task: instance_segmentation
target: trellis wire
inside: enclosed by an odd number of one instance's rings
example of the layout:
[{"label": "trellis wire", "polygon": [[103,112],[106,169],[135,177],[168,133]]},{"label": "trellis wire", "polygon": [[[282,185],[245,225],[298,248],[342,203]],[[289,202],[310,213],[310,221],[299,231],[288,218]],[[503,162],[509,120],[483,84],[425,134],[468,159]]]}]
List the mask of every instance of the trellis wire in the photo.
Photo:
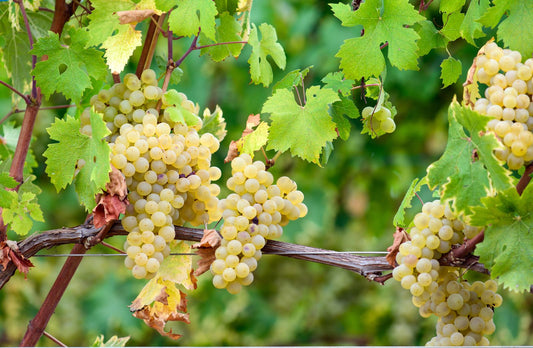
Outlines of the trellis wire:
[{"label": "trellis wire", "polygon": [[[305,252],[293,252],[289,251],[283,252],[281,251],[277,252],[273,252],[263,253],[266,255],[325,255],[346,254],[377,255],[381,255],[388,254],[388,252],[376,251],[327,251]],[[128,254],[36,254],[31,257],[70,257],[68,256],[77,257],[111,257],[120,256],[124,257]],[[170,253],[170,255],[175,256],[197,256],[197,253]]]}]

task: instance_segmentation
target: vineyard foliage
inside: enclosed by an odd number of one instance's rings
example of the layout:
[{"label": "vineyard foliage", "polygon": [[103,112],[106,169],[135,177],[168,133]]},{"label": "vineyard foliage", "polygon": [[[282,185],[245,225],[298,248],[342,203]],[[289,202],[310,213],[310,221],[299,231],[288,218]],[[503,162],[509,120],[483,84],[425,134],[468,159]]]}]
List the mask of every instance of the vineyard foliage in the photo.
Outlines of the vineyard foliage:
[{"label": "vineyard foliage", "polygon": [[[80,224],[111,194],[112,164],[123,173],[131,195],[112,201],[117,212],[104,216],[103,226],[121,216],[129,237],[112,237],[109,243],[128,252],[127,264],[112,257],[86,258],[47,328],[71,344],[104,344],[104,337],[131,335],[133,344],[176,344],[171,338],[188,345],[353,344],[424,344],[434,336],[435,320],[422,323],[408,293],[391,279],[382,287],[346,272],[275,256],[260,256],[266,238],[336,250],[387,250],[395,228],[413,231],[425,229],[419,219],[422,203],[440,199],[446,218],[427,207],[433,216],[479,227],[485,237],[473,251],[491,276],[453,270],[440,278],[482,291],[474,280],[484,280],[489,292],[499,283],[504,302],[477,332],[490,334],[489,325],[497,326],[490,342],[502,344],[532,344],[526,327],[532,318],[528,293],[532,284],[531,185],[527,186],[531,163],[527,142],[533,127],[533,81],[524,72],[533,53],[533,8],[528,1],[476,0],[407,1],[373,0],[312,4],[300,1],[206,0],[74,1],[12,0],[0,3],[0,104],[3,110],[0,122],[0,251],[10,247],[4,239],[20,241],[34,232]],[[1,344],[18,344],[52,282],[61,260],[34,257],[26,280],[16,274],[0,292]],[[199,247],[157,233],[172,224],[221,229],[221,237],[203,243],[201,247],[221,247],[211,258],[222,265],[230,242],[239,240],[239,276],[225,270],[200,273],[195,257],[188,255]],[[165,136],[189,156],[186,166],[150,150],[125,152],[157,132],[158,148],[168,149]],[[426,258],[435,260],[472,235],[443,239]],[[145,204],[163,191],[171,198],[153,210],[165,218],[154,227]],[[500,99],[500,95],[529,96],[525,108]],[[155,234],[161,244],[148,261],[138,256],[151,246]],[[501,61],[493,74],[491,64],[502,56],[519,58],[510,69]],[[402,267],[415,249],[400,247],[396,262]],[[143,155],[155,178],[150,183],[139,160]],[[488,343],[474,334],[466,340],[461,342]],[[498,307],[480,294],[478,303]],[[29,121],[31,110],[40,108],[35,121]],[[96,245],[95,252],[109,253],[110,249]],[[508,121],[506,131],[493,120]],[[488,107],[501,104],[499,115]],[[69,250],[54,247],[50,254]],[[531,115],[518,122],[520,112]],[[197,155],[203,145],[209,154]],[[439,338],[444,324],[436,324]],[[512,82],[524,79],[524,88]],[[64,328],[66,315],[74,317]],[[60,26],[59,11],[66,15]],[[126,343],[114,337],[108,342]]]}]

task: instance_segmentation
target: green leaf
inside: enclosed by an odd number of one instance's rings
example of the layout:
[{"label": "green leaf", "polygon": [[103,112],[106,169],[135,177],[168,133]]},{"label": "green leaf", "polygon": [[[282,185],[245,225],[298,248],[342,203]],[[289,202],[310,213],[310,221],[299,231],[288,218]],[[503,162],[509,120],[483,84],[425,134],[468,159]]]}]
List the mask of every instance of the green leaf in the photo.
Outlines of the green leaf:
[{"label": "green leaf", "polygon": [[198,132],[200,135],[206,133],[212,133],[220,142],[224,139],[227,133],[226,128],[226,123],[224,118],[223,113],[218,104],[212,114],[209,109],[205,109],[203,114],[202,127]]},{"label": "green leaf", "polygon": [[[12,87],[25,94],[29,94],[31,90],[31,76],[29,72],[31,69],[31,62],[32,60],[30,52],[31,48],[28,39],[28,35],[23,31],[18,31],[10,26],[7,21],[0,21],[0,31],[2,36],[5,40],[5,44],[1,47],[3,66],[8,76],[11,80]],[[12,98],[13,105],[18,105],[22,100],[17,94],[11,92]]]},{"label": "green leaf", "polygon": [[412,182],[402,201],[398,210],[393,219],[393,226],[398,227],[407,228],[409,224],[405,220],[405,214],[406,210],[412,207],[412,201],[416,194],[420,190],[423,185],[427,184],[427,175],[421,179],[415,178]]},{"label": "green leaf", "polygon": [[356,79],[366,78],[372,76],[377,76],[385,69],[385,59],[379,46],[388,41],[388,59],[392,65],[402,70],[407,69],[418,70],[417,61],[418,55],[416,42],[420,37],[410,26],[426,18],[419,14],[407,0],[368,0],[361,4],[357,11],[352,11],[349,4],[330,4],[336,17],[340,19],[343,26],[351,26],[362,25],[365,31],[363,36],[346,40],[336,55],[341,59],[340,66],[346,78]]},{"label": "green leaf", "polygon": [[328,74],[321,80],[325,85],[325,87],[329,88],[339,93],[344,96],[351,95],[352,88],[355,82],[353,79],[344,79],[342,72],[333,72]]},{"label": "green leaf", "polygon": [[351,125],[349,121],[346,117],[353,119],[360,117],[359,111],[353,102],[349,97],[341,96],[339,101],[334,102],[331,106],[330,113],[334,122],[335,122],[337,131],[339,135],[342,140],[346,140],[349,138],[350,134]]},{"label": "green leaf", "polygon": [[282,46],[277,41],[277,35],[274,27],[263,22],[259,27],[259,31],[261,32],[261,39],[259,41],[257,27],[253,23],[249,36],[248,42],[252,48],[252,52],[248,60],[250,67],[251,78],[253,83],[256,84],[262,83],[266,87],[272,82],[273,76],[272,69],[266,57],[270,55],[276,64],[281,69],[285,69],[286,61],[285,53]]},{"label": "green leaf", "polygon": [[254,131],[242,138],[242,146],[241,153],[249,153],[252,157],[254,152],[259,150],[267,143],[269,134],[269,125],[265,122],[261,122]]},{"label": "green leaf", "polygon": [[489,7],[489,0],[472,0],[470,4],[466,13],[465,18],[460,28],[461,35],[466,41],[472,45],[475,45],[475,39],[480,38],[485,36],[482,25],[478,21],[481,17],[487,10]]},{"label": "green leaf", "polygon": [[295,87],[301,86],[303,81],[306,77],[310,70],[314,66],[310,66],[302,70],[298,69],[292,71],[288,73],[280,80],[273,86],[273,91],[274,91],[280,88],[291,89]]},{"label": "green leaf", "polygon": [[119,338],[118,336],[112,336],[109,340],[105,341],[104,336],[105,335],[101,335],[96,338],[96,339],[92,346],[93,347],[125,347],[127,343],[130,338],[130,336],[124,337]]},{"label": "green leaf", "polygon": [[464,4],[465,4],[465,0],[445,0],[440,2],[440,9],[439,7],[440,12],[449,13],[453,12],[460,11]]},{"label": "green leaf", "polygon": [[40,57],[44,55],[48,56],[47,60],[38,62],[33,71],[35,78],[43,93],[48,97],[55,92],[60,92],[67,98],[76,103],[80,101],[84,90],[92,87],[91,78],[98,80],[106,78],[107,70],[101,52],[93,48],[85,48],[88,38],[88,33],[81,29],[77,30],[73,29],[70,32],[71,38],[71,42],[68,47],[64,47],[60,41],[57,34],[50,32],[50,36],[39,39],[35,44],[32,53]]},{"label": "green leaf", "polygon": [[[216,30],[216,38],[215,43],[242,41],[240,34],[242,30],[241,25],[234,17],[227,12],[224,12],[219,15],[220,23]],[[208,53],[215,62],[221,61],[230,56],[237,58],[242,50],[243,44],[226,44],[222,45],[218,45],[200,49],[202,54]],[[202,45],[210,44],[211,42],[207,40],[202,32],[200,37]]]},{"label": "green leaf", "polygon": [[456,82],[461,75],[462,71],[462,65],[460,61],[450,56],[441,63],[441,75],[440,77],[443,82],[443,88],[448,86]]},{"label": "green leaf", "polygon": [[190,112],[189,110],[182,106],[182,100],[179,94],[176,90],[169,90],[163,94],[162,100],[164,105],[168,105],[164,112],[172,121],[182,123],[187,125],[192,126],[199,124],[201,120],[198,116]]},{"label": "green leaf", "polygon": [[421,39],[417,41],[417,45],[419,49],[418,54],[421,56],[428,54],[432,49],[437,48],[441,48],[446,47],[447,41],[435,27],[433,23],[429,20],[425,20],[417,23],[413,27],[417,32]]},{"label": "green leaf", "polygon": [[[81,201],[89,211],[95,207],[94,195],[102,191],[109,179],[108,174],[111,170],[110,161],[110,149],[105,138],[110,133],[100,114],[91,111],[92,137],[80,133],[80,120],[67,115],[65,120],[58,119],[47,129],[51,139],[59,142],[50,144],[43,155],[47,158],[46,163],[46,171],[57,190],[63,189],[76,178],[76,189]],[[77,163],[81,158],[85,163],[81,168],[77,168]],[[76,176],[76,169],[80,170]]]},{"label": "green leaf", "polygon": [[168,20],[169,24],[169,28],[176,36],[185,36],[190,37],[198,35],[199,27],[203,35],[212,40],[216,40],[215,33],[215,27],[216,25],[215,18],[217,14],[217,10],[215,4],[212,0],[178,0],[177,7],[171,13]]},{"label": "green leaf", "polygon": [[[485,26],[493,28],[498,26],[497,35],[498,41],[503,40],[505,46],[513,50],[519,51],[523,57],[530,57],[533,53],[533,36],[530,32],[530,29],[533,25],[533,2],[529,1],[501,0],[493,0],[494,6],[487,9],[485,13],[478,21]],[[505,13],[507,18],[500,20]]]},{"label": "green leaf", "polygon": [[333,143],[330,141],[328,141],[322,152],[320,158],[320,165],[321,167],[325,167],[327,164],[329,160],[329,158],[334,149]]},{"label": "green leaf", "polygon": [[444,27],[440,30],[441,34],[449,41],[454,41],[460,37],[460,29],[464,19],[465,15],[459,12],[455,12],[450,14],[443,14],[443,22],[445,23]]},{"label": "green leaf", "polygon": [[501,190],[512,187],[512,180],[509,171],[504,168],[493,155],[493,149],[500,145],[492,133],[480,135],[489,121],[489,117],[481,115],[467,108],[461,107],[456,100],[450,106],[448,116],[449,124],[448,143],[444,153],[439,160],[430,165],[427,170],[428,174],[428,185],[432,191],[439,185],[441,189],[442,199],[454,199],[456,209],[468,214],[473,206],[479,205],[482,198],[494,189]]},{"label": "green leaf", "polygon": [[13,191],[9,191],[12,198],[11,204],[8,206],[3,206],[2,216],[5,224],[9,224],[11,230],[15,231],[17,234],[22,236],[28,233],[33,225],[33,220],[44,222],[43,214],[37,201],[35,194],[30,192],[17,193]]},{"label": "green leaf", "polygon": [[292,155],[318,164],[320,154],[326,143],[336,138],[335,124],[328,112],[330,104],[339,100],[337,93],[329,89],[312,86],[306,92],[306,104],[302,106],[297,104],[291,91],[284,89],[278,89],[264,104],[261,113],[270,113],[271,123],[268,148],[283,152],[290,149]]},{"label": "green leaf", "polygon": [[533,262],[533,232],[533,216],[531,209],[533,202],[533,186],[529,185],[520,197],[515,188],[510,188],[491,197],[482,198],[483,206],[474,208],[470,223],[481,226],[486,225],[484,241],[476,246],[475,254],[480,256],[480,261],[490,270],[492,278],[496,278],[509,290],[520,292],[528,291],[533,283],[533,273],[530,266]]},{"label": "green leaf", "polygon": [[112,36],[121,26],[116,12],[129,10],[133,9],[135,5],[132,1],[126,0],[109,1],[107,0],[91,0],[91,6],[93,9],[91,13],[88,17],[89,18],[88,31],[90,35],[86,43],[87,46],[98,46]]},{"label": "green leaf", "polygon": [[18,184],[18,183],[15,179],[10,176],[8,172],[0,172],[0,185],[1,185],[7,188],[15,188]]},{"label": "green leaf", "polygon": [[237,0],[214,0],[218,13],[229,12],[230,15],[233,15],[237,10],[239,1]]}]

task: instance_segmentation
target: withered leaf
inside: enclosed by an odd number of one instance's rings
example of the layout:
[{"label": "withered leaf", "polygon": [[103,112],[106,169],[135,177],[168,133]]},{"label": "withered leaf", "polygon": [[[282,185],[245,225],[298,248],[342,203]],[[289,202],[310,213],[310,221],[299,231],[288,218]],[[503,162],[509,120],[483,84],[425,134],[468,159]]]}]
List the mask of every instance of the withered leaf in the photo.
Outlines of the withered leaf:
[{"label": "withered leaf", "polygon": [[119,196],[120,199],[123,200],[127,197],[128,191],[127,186],[124,175],[117,169],[113,166],[111,166],[112,170],[109,174],[110,181],[106,185],[106,192],[111,195]]},{"label": "withered leaf", "polygon": [[220,245],[221,237],[216,230],[212,229],[205,229],[203,236],[200,242],[193,245],[192,247],[198,249],[197,253],[200,257],[197,263],[199,267],[194,271],[193,275],[198,276],[204,273],[209,269],[212,262],[216,259],[215,254],[215,250]]},{"label": "withered leaf", "polygon": [[228,153],[225,159],[224,160],[225,163],[231,162],[233,159],[239,156],[238,145],[238,143],[237,142],[232,140],[229,146]]},{"label": "withered leaf", "polygon": [[144,10],[135,10],[121,11],[117,11],[116,13],[119,18],[120,25],[121,24],[138,23],[151,16],[156,13],[155,12],[154,10],[146,9]]},{"label": "withered leaf", "polygon": [[403,228],[399,227],[397,227],[395,232],[393,235],[394,240],[392,245],[387,248],[388,254],[386,255],[386,259],[391,266],[395,267],[396,265],[396,256],[399,251],[399,248],[402,243],[407,241],[411,239],[409,237],[408,235]]},{"label": "withered leaf", "polygon": [[93,219],[93,225],[97,228],[104,226],[109,222],[118,219],[121,214],[125,213],[126,209],[129,203],[127,199],[123,200],[120,199],[119,196],[103,194],[97,197],[97,204],[93,211],[94,218]]},{"label": "withered leaf", "polygon": [[161,318],[156,315],[152,315],[149,305],[140,310],[132,314],[136,317],[143,320],[147,325],[153,328],[158,331],[162,335],[174,339],[178,339],[183,335],[173,333],[171,329],[168,333],[165,330],[165,326],[167,321],[181,321],[186,323],[190,323],[189,317],[188,313],[173,313],[166,318]]}]

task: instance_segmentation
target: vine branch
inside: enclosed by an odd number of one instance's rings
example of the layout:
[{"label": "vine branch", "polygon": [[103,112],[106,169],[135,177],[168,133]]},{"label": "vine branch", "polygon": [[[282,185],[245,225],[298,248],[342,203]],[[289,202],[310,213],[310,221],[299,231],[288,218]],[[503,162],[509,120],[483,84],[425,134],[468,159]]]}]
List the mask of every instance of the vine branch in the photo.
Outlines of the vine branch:
[{"label": "vine branch", "polygon": [[[361,256],[350,254],[344,254],[329,250],[278,241],[269,240],[262,250],[264,254],[277,254],[287,257],[324,264],[349,270],[359,274],[370,280],[382,283],[385,276],[381,273],[394,269],[383,256]],[[99,234],[102,230],[88,224],[78,226],[46,231],[33,235],[18,243],[19,250],[26,258],[30,258],[41,250],[64,244],[85,244]],[[203,235],[203,229],[199,229],[175,226],[176,239],[199,242]],[[446,258],[442,259],[443,265],[451,265],[471,269],[483,273],[489,273],[482,264],[478,263],[476,257],[472,256],[467,262],[462,263],[456,258],[451,264]],[[14,263],[10,261],[4,270],[0,271],[0,289],[4,286],[17,269]],[[111,225],[109,231],[105,236],[106,238],[119,235],[128,235],[119,222]]]},{"label": "vine branch", "polygon": [[27,105],[31,104],[31,100],[25,95],[9,84],[1,80],[0,79],[0,84],[4,85],[6,87],[18,95],[24,100]]}]

